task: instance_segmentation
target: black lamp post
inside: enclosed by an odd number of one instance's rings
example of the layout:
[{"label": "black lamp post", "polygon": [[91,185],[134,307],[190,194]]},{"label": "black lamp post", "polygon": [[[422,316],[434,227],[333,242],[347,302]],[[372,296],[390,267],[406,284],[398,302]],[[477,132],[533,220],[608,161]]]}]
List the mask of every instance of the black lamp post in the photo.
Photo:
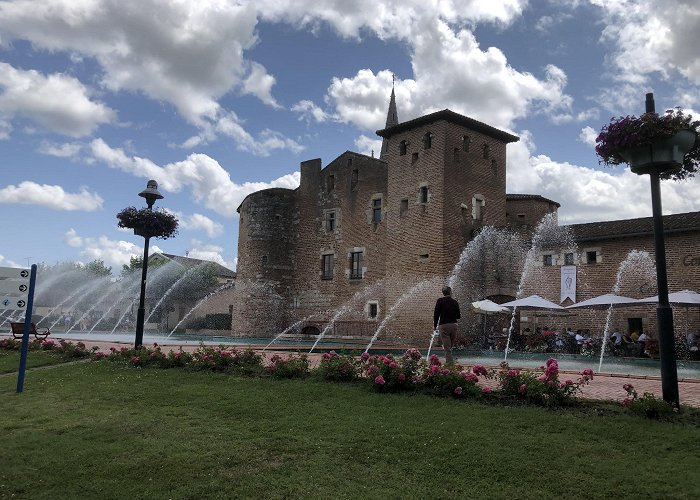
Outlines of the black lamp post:
[{"label": "black lamp post", "polygon": [[[137,317],[135,341],[135,348],[137,349],[142,345],[143,339],[144,322],[145,316],[145,293],[147,276],[148,262],[148,257],[149,241],[151,236],[147,231],[143,231],[141,235],[145,238],[142,266],[142,274],[139,303],[139,307],[137,313]],[[140,196],[146,199],[148,209],[152,211],[152,207],[156,200],[164,198],[157,189],[159,184],[154,180],[149,180],[146,189],[139,193]]]},{"label": "black lamp post", "polygon": [[[651,196],[653,217],[658,300],[657,311],[657,332],[659,343],[663,399],[677,408],[679,404],[679,397],[672,308],[669,304],[665,247],[660,188],[660,178],[662,174],[680,170],[684,156],[692,147],[695,140],[695,134],[689,131],[683,131],[677,137],[656,141],[652,144],[638,148],[634,151],[620,152],[621,156],[629,162],[632,172],[639,174],[649,174],[651,182]],[[647,93],[646,98],[646,113],[655,113],[653,93]]]}]

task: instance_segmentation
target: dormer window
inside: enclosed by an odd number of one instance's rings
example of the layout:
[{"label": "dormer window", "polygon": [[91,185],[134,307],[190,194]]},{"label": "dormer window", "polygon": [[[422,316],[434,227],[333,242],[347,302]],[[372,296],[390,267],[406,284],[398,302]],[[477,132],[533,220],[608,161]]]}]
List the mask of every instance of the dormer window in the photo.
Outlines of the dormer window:
[{"label": "dormer window", "polygon": [[432,141],[433,135],[430,131],[423,136],[423,148],[426,149],[430,149],[432,146]]},{"label": "dormer window", "polygon": [[406,155],[407,151],[407,141],[403,140],[399,143],[399,154],[403,156],[404,155]]}]

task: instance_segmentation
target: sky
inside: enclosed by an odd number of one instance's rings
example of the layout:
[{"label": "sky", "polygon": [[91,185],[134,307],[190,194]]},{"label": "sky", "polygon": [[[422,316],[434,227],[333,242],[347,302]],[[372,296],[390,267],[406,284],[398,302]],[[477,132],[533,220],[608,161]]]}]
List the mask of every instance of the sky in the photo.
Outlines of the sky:
[{"label": "sky", "polygon": [[[155,204],[179,216],[181,229],[174,239],[151,241],[151,250],[212,260],[235,270],[237,258],[238,206],[249,193],[271,187],[298,187],[300,161],[321,157],[324,166],[347,150],[378,155],[381,142],[374,132],[384,126],[394,76],[399,122],[447,108],[520,136],[520,141],[508,146],[507,193],[539,194],[561,203],[558,220],[563,224],[651,216],[649,180],[620,167],[600,166],[594,152],[596,133],[614,116],[643,113],[645,93],[654,92],[658,111],[679,106],[698,117],[700,100],[700,2],[694,0],[160,0],[0,0],[0,208],[2,212],[0,266],[25,267],[31,263],[102,260],[117,274],[130,257],[143,255],[143,239],[117,227],[116,213],[127,206],[146,206],[138,194],[154,178],[164,198]],[[666,214],[700,210],[700,180],[662,182],[663,209]]]}]

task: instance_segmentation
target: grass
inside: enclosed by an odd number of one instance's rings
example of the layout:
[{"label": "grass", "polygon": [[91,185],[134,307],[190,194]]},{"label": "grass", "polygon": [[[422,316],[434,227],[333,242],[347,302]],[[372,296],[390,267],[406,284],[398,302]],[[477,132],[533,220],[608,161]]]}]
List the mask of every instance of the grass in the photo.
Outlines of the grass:
[{"label": "grass", "polygon": [[14,395],[14,380],[0,377],[0,410],[4,432],[0,453],[0,497],[40,498],[423,498],[700,498],[700,425],[652,421],[627,415],[614,405],[555,410],[524,406],[491,405],[422,396],[376,394],[362,384],[333,384],[319,381],[232,377],[213,373],[127,368],[107,361],[62,366],[28,373],[24,395]]},{"label": "grass", "polygon": [[[66,362],[60,356],[46,351],[32,350],[27,354],[27,369],[58,364]],[[15,373],[18,371],[20,356],[20,351],[12,351],[0,350],[0,374],[11,373]]]}]

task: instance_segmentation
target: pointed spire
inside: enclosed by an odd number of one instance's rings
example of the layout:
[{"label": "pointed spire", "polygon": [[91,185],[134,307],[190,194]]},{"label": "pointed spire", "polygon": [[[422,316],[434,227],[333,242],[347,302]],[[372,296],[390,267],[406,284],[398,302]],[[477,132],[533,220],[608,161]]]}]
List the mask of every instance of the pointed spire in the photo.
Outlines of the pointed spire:
[{"label": "pointed spire", "polygon": [[[395,125],[399,124],[398,117],[395,96],[395,75],[392,74],[392,88],[386,122],[385,129]],[[380,159],[386,160],[388,156],[388,140],[384,137],[382,144],[380,155]]]}]

